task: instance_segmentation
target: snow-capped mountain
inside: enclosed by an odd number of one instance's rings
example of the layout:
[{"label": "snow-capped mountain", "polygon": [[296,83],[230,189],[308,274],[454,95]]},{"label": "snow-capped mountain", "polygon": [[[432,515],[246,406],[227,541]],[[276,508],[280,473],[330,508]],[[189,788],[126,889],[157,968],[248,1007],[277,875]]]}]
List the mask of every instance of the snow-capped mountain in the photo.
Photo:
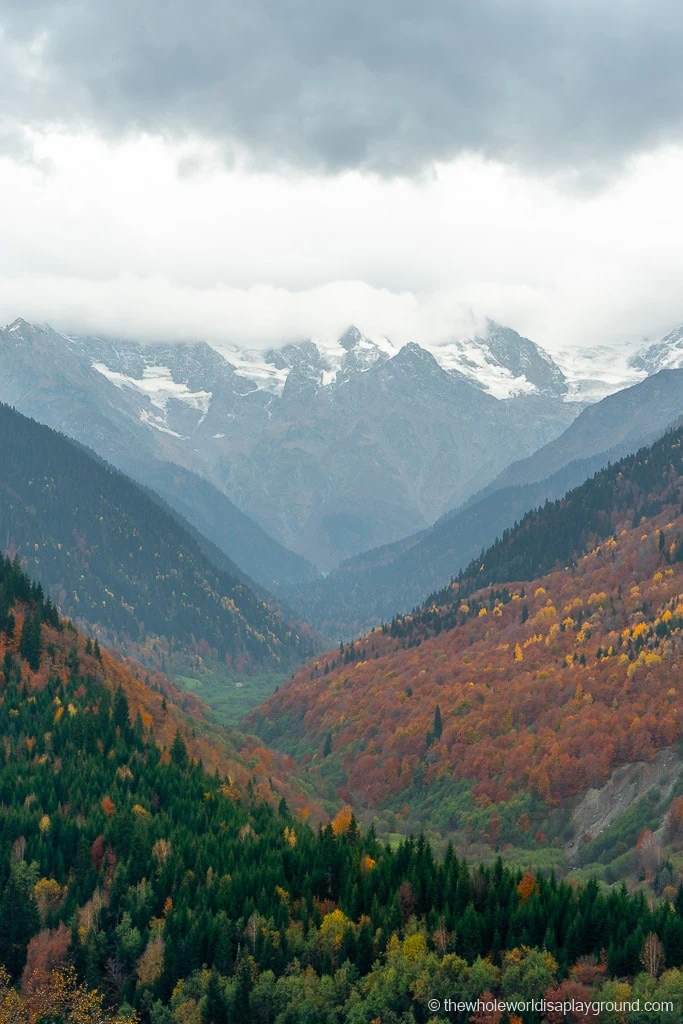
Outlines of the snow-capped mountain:
[{"label": "snow-capped mountain", "polygon": [[452,341],[435,349],[435,357],[445,369],[462,374],[476,386],[500,399],[527,394],[538,394],[556,398],[565,396],[568,389],[565,377],[561,369],[544,349],[515,331],[489,320],[484,334]]},{"label": "snow-capped mountain", "polygon": [[637,352],[630,361],[630,365],[634,370],[652,374],[662,369],[676,369],[683,368],[683,325],[680,325],[662,338]]},{"label": "snow-capped mountain", "polygon": [[93,447],[128,472],[158,487],[169,501],[177,500],[167,473],[159,480],[159,467],[173,464],[203,477],[287,547],[327,569],[349,555],[421,529],[498,474],[508,462],[558,435],[577,411],[562,401],[562,372],[529,341],[490,324],[485,337],[429,351],[415,342],[401,347],[382,337],[369,337],[353,326],[333,342],[305,340],[259,352],[229,348],[218,350],[204,343],[142,345],[136,342],[96,337],[68,337],[20,322],[0,334],[0,397]]},{"label": "snow-capped mountain", "polygon": [[632,365],[629,358],[633,350],[626,349],[622,346],[603,345],[561,350],[555,353],[555,359],[562,368],[568,388],[565,400],[585,405],[597,403],[608,396],[633,385],[644,379],[648,374]]},{"label": "snow-capped mountain", "polygon": [[[448,372],[463,377],[476,387],[500,399],[533,394],[562,398],[567,392],[567,384],[563,372],[548,353],[533,342],[507,327],[488,320],[484,333],[427,347],[441,367]],[[219,350],[240,375],[275,394],[281,394],[290,371],[303,369],[316,378],[319,386],[338,385],[351,377],[397,355],[402,347],[383,336],[369,337],[352,324],[337,340],[332,342],[314,339],[270,349],[264,352],[241,349],[235,346],[220,346]]]}]

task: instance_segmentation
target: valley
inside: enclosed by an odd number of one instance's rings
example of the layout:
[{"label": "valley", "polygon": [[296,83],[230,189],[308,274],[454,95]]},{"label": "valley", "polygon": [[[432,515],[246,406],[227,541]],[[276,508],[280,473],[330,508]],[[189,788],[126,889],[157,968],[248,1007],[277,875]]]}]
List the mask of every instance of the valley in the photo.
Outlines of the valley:
[{"label": "valley", "polygon": [[566,0],[288,3],[265,0],[8,0],[0,15],[0,1024],[681,1024],[683,1020],[683,287],[683,4],[660,0],[589,4]]},{"label": "valley", "polygon": [[[208,346],[157,349],[119,343],[69,339],[22,323],[13,328],[3,393],[44,423],[0,404],[0,527],[5,555],[0,565],[0,725],[3,741],[0,891],[0,1017],[89,1001],[107,1020],[150,1024],[285,1021],[303,1004],[311,1019],[370,1022],[419,1008],[422,992],[454,984],[473,994],[515,995],[519,970],[529,971],[529,992],[607,998],[617,983],[630,993],[675,991],[683,968],[683,738],[679,704],[683,664],[683,371],[660,345],[635,383],[583,408],[559,367],[516,333],[490,324],[486,344],[452,346],[450,366],[417,344],[394,349],[347,331],[340,363],[312,343],[234,360],[251,366],[270,402],[268,460],[315,509],[321,483],[302,470],[302,456],[329,462],[330,438],[339,454],[334,473],[360,459],[348,505],[382,522],[392,500],[405,518],[397,540],[335,563],[370,537],[333,501],[335,519],[305,520],[309,559],[260,501],[274,478],[260,477],[249,501],[228,486],[227,461],[200,453],[203,426],[224,383],[234,404],[206,429],[225,436],[249,405],[236,368]],[[406,511],[407,480],[430,493],[418,520]],[[648,942],[668,960],[655,979],[640,969]],[[72,379],[35,373],[47,356]]]},{"label": "valley", "polygon": [[610,466],[567,495],[532,512],[423,605],[309,665],[246,720],[266,741],[295,757],[314,775],[333,783],[362,819],[383,834],[423,829],[433,838],[455,839],[463,847],[528,848],[531,838],[541,856],[545,849],[559,853],[573,841],[565,809],[590,789],[605,785],[621,764],[645,759],[681,740],[678,691],[683,674],[681,642],[683,577],[682,432],[680,428],[649,447]]}]

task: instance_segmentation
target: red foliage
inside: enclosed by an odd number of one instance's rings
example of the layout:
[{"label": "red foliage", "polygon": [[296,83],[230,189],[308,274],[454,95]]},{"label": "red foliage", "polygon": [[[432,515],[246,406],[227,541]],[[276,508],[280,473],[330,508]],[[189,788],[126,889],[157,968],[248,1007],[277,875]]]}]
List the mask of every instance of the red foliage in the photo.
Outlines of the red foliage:
[{"label": "red foliage", "polygon": [[[427,786],[446,776],[473,781],[473,795],[480,805],[506,801],[519,792],[531,792],[551,805],[604,784],[616,766],[653,757],[657,750],[676,742],[683,734],[679,703],[683,678],[683,560],[667,561],[658,546],[659,531],[672,540],[665,550],[676,549],[674,538],[683,532],[683,520],[678,502],[634,529],[626,521],[613,523],[615,535],[575,564],[531,583],[508,583],[512,601],[492,603],[488,588],[466,600],[482,602],[489,610],[437,635],[432,625],[417,623],[408,641],[376,628],[360,642],[365,660],[338,665],[323,675],[321,658],[305,667],[253,714],[254,719],[267,719],[270,730],[302,731],[312,750],[319,750],[329,734],[335,735],[332,753],[340,789],[357,809],[378,807],[415,787],[415,767],[420,766],[420,786]],[[438,742],[429,742],[437,703],[444,723]],[[489,840],[496,841],[496,820],[491,820]],[[672,826],[678,829],[678,807],[672,817]],[[522,661],[512,656],[519,645]]]},{"label": "red foliage", "polygon": [[21,988],[22,994],[31,1005],[32,997],[48,984],[52,971],[66,965],[71,937],[69,929],[61,922],[55,930],[44,929],[36,934],[30,941],[27,948],[27,961],[22,977]]},{"label": "red foliage", "polygon": [[105,854],[105,841],[103,836],[99,835],[93,842],[90,851],[91,861],[96,871],[99,871],[103,862]]}]

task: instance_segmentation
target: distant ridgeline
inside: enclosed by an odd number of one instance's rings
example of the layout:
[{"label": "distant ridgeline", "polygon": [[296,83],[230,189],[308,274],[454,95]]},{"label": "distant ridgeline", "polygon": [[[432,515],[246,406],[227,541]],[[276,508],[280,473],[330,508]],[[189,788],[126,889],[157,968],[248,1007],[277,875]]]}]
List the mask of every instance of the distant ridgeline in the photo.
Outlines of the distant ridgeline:
[{"label": "distant ridgeline", "polygon": [[237,568],[226,571],[227,557],[215,566],[179,518],[151,495],[82,446],[0,404],[0,544],[27,567],[66,614],[101,631],[101,636],[139,653],[187,651],[216,658],[241,671],[298,664],[315,648],[304,626],[285,623],[278,609],[250,588]]},{"label": "distant ridgeline", "polygon": [[[453,584],[428,598],[421,609],[413,610],[408,627],[429,621],[434,607],[441,609],[434,620],[437,630],[449,628],[463,616],[456,611],[450,617],[444,609],[461,603],[463,597],[486,586],[513,581],[532,580],[558,568],[573,564],[593,546],[613,534],[616,519],[628,515],[630,528],[636,528],[641,520],[656,516],[669,504],[683,516],[683,496],[680,483],[683,472],[683,427],[677,427],[655,443],[603,469],[562,498],[527,513],[519,523],[504,531],[501,538],[458,574]],[[683,546],[678,545],[675,557],[683,561]]]},{"label": "distant ridgeline", "polygon": [[606,999],[630,997],[673,998],[683,985],[683,888],[656,904],[624,888],[602,891],[595,881],[583,886],[495,865],[470,869],[450,848],[438,860],[423,837],[406,839],[393,848],[380,844],[372,831],[362,834],[348,809],[316,833],[281,800],[278,807],[260,800],[254,790],[239,791],[219,773],[209,774],[178,730],[163,750],[154,741],[139,702],[160,699],[119,670],[126,687],[106,681],[117,669],[109,655],[57,620],[52,606],[13,562],[0,563],[0,966],[0,1021],[6,1024],[55,1020],[92,1024],[138,1012],[143,1024],[254,1024],[261,1021],[354,1022],[428,1020],[427,998]]}]

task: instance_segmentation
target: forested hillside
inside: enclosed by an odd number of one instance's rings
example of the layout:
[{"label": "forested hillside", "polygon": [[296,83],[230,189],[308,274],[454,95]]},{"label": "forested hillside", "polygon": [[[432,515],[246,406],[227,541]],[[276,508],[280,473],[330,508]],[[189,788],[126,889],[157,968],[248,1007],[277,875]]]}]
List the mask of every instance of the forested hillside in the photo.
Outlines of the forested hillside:
[{"label": "forested hillside", "polygon": [[425,606],[308,665],[251,717],[252,724],[266,741],[306,761],[311,773],[329,779],[366,820],[378,814],[382,829],[391,832],[422,825],[439,834],[498,847],[507,843],[560,850],[574,838],[568,810],[590,788],[605,785],[619,765],[652,759],[656,751],[676,744],[683,732],[679,706],[683,676],[683,430],[678,429],[653,446],[603,471],[566,497],[528,516]]},{"label": "forested hillside", "polygon": [[158,718],[181,715],[164,693],[156,692],[62,620],[14,562],[0,562],[0,734],[0,1021],[4,1024],[38,1024],[49,1020],[83,1024],[138,1018],[145,1024],[368,1024],[378,1021],[463,1021],[463,1015],[433,1012],[428,999],[600,999],[629,998],[680,999],[683,987],[683,887],[655,904],[622,888],[603,893],[595,882],[582,887],[496,865],[471,869],[450,849],[438,860],[422,836],[391,848],[361,832],[348,809],[316,832],[283,800],[261,799],[271,780],[243,788],[219,771],[211,775],[205,749],[176,728],[171,743],[159,743]]},{"label": "forested hillside", "polygon": [[[41,585],[30,580],[16,560],[0,557],[0,658],[6,683],[14,668],[22,702],[26,699],[25,687],[42,689],[50,678],[57,677],[64,683],[70,680],[76,688],[86,683],[100,689],[107,707],[116,703],[115,693],[128,705],[130,719],[142,727],[143,735],[160,747],[170,749],[177,734],[181,734],[191,756],[201,761],[208,770],[230,778],[237,791],[253,790],[265,799],[277,802],[283,794],[297,809],[307,807],[318,815],[323,812],[312,786],[304,792],[297,780],[296,766],[290,759],[268,750],[255,738],[216,725],[209,710],[196,696],[183,690],[162,674],[148,671],[131,658],[124,658],[76,630],[70,620],[61,618],[50,598],[45,597]],[[58,720],[63,712],[55,712]]]},{"label": "forested hillside", "polygon": [[219,660],[231,669],[249,670],[295,665],[314,649],[303,627],[287,624],[278,612],[244,582],[244,576],[223,557],[227,570],[212,563],[179,518],[149,493],[78,444],[0,404],[0,547],[18,557],[67,615],[100,630],[101,635],[151,659],[181,651]]}]

